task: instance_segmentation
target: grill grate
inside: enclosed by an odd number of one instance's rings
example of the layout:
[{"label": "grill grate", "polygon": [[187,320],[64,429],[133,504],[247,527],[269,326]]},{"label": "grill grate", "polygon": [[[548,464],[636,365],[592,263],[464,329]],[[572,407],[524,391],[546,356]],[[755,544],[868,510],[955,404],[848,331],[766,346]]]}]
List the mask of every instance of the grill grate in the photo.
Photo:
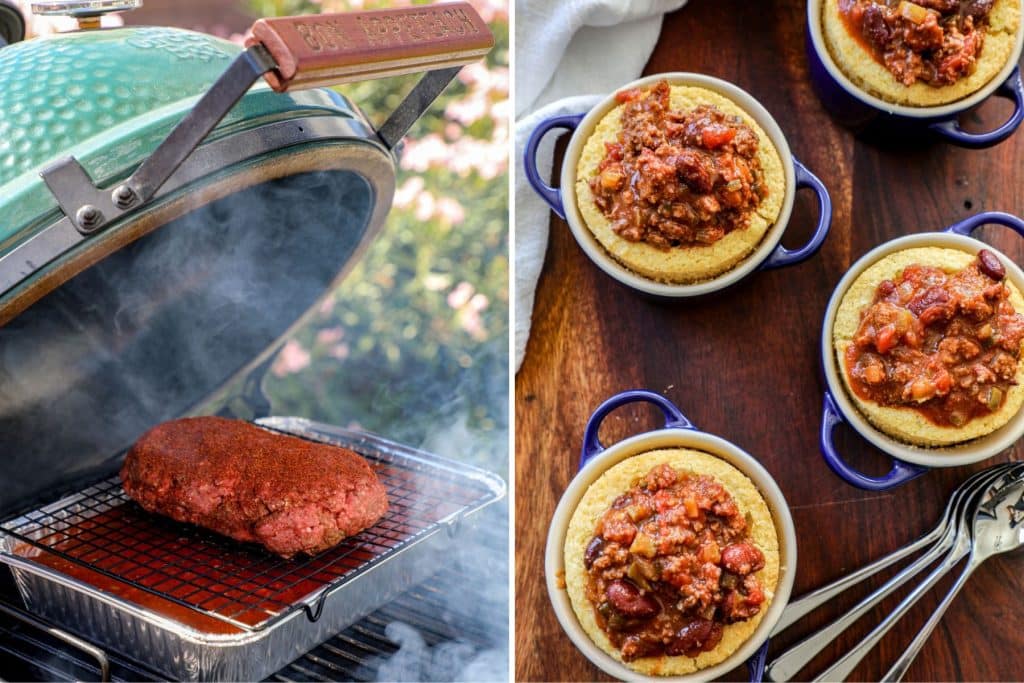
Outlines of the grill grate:
[{"label": "grill grate", "polygon": [[[486,610],[473,615],[446,613],[446,597],[458,593],[470,604],[488,600],[478,568],[468,569],[457,564],[441,570],[431,579],[406,591],[391,602],[289,664],[268,679],[272,681],[328,681],[339,680],[370,681],[379,677],[378,666],[382,659],[394,654],[400,646],[385,633],[386,625],[399,621],[416,628],[429,647],[458,640],[477,652],[507,644],[508,630],[507,613],[500,610]],[[0,618],[0,674],[13,680],[38,680],[59,681],[98,680],[100,672],[93,658],[46,635]],[[114,681],[141,681],[160,680],[160,676],[139,663],[111,653],[109,657]],[[502,553],[505,541],[496,520],[473,530],[472,541],[485,553]],[[0,605],[4,597],[0,589]]]},{"label": "grill grate", "polygon": [[371,462],[388,493],[390,509],[375,526],[316,556],[283,560],[252,544],[237,543],[213,533],[148,513],[127,498],[116,476],[5,524],[1,529],[21,542],[13,546],[14,553],[81,579],[140,605],[171,616],[187,624],[215,632],[262,630],[302,608],[315,620],[326,595],[430,533],[439,533],[462,516],[496,499],[495,491],[482,481],[406,453],[356,449]]}]

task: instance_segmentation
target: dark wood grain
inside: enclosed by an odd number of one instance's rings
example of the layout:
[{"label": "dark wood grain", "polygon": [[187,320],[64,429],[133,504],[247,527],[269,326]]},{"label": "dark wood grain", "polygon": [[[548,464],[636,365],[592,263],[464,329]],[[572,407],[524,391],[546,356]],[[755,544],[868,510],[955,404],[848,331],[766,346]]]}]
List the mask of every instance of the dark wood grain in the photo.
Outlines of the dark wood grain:
[{"label": "dark wood grain", "polygon": [[[818,372],[819,329],[828,297],[852,261],[881,242],[908,233],[940,228],[980,210],[1000,209],[1024,215],[1024,189],[1018,174],[1024,162],[1024,131],[991,150],[971,151],[928,140],[884,141],[858,138],[828,117],[810,88],[804,44],[804,3],[692,0],[684,9],[666,17],[659,42],[645,72],[694,71],[722,77],[749,91],[775,116],[796,155],[828,184],[835,207],[832,231],[819,256],[797,267],[757,274],[741,287],[711,301],[673,305],[652,302],[615,283],[585,257],[563,222],[553,218],[550,243],[539,285],[526,359],[516,379],[516,676],[520,680],[605,680],[605,676],[578,653],[559,627],[548,601],[543,576],[543,550],[549,523],[559,497],[575,472],[583,428],[593,408],[617,391],[641,387],[665,393],[703,430],[726,437],[759,458],[776,478],[791,507],[798,534],[799,562],[795,596],[836,578],[918,537],[936,522],[951,490],[972,472],[992,463],[934,471],[895,491],[879,494],[854,489],[833,475],[823,463],[817,445],[823,387]],[[1016,606],[1024,590],[1024,558],[994,558],[974,575],[907,674],[907,680],[1019,680],[1024,669],[1024,612]],[[854,673],[857,680],[877,680],[903,650],[938,601],[935,592],[921,601]],[[606,443],[659,426],[654,409],[628,406],[610,416],[601,433]],[[841,597],[776,639],[772,649],[776,653],[853,604],[871,588],[865,587]],[[802,674],[811,677],[858,640],[898,602],[898,597],[884,602]],[[857,465],[877,474],[885,470],[888,461],[844,427],[837,441]],[[810,197],[799,196],[784,244],[802,244],[816,214]],[[1023,244],[1014,235],[986,229],[985,237],[1020,263]],[[989,103],[971,117],[971,125],[996,124],[1009,110],[1004,104]],[[998,459],[1020,458],[1019,448]]]}]

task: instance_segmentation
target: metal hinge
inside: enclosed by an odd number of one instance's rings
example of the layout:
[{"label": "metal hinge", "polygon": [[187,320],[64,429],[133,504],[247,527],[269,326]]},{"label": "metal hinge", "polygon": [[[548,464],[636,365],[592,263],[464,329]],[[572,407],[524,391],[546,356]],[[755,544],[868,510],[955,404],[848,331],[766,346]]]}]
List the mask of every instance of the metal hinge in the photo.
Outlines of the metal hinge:
[{"label": "metal hinge", "polygon": [[99,188],[75,157],[67,157],[45,168],[40,174],[56,199],[61,209],[82,235],[95,234],[124,215],[147,203],[259,78],[277,65],[263,46],[256,44],[238,56],[196,105],[175,127],[168,136],[125,182],[106,190]]}]

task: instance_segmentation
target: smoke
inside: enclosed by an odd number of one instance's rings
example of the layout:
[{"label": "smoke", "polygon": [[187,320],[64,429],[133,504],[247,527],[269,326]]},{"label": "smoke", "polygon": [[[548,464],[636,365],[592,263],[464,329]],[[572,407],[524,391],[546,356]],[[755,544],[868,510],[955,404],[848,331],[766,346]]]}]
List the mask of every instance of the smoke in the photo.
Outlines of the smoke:
[{"label": "smoke", "polygon": [[[348,677],[358,680],[404,681],[409,680],[444,681],[509,680],[509,499],[493,501],[494,477],[452,464],[452,468],[412,466],[419,475],[410,480],[403,477],[385,519],[418,518],[414,528],[454,513],[459,505],[469,501],[492,500],[487,506],[463,517],[459,523],[429,540],[434,556],[416,558],[419,567],[429,567],[434,574],[416,584],[405,584],[401,595],[382,604],[372,615],[352,626],[331,642],[333,649],[322,655],[323,660],[344,659],[340,666],[351,672]],[[378,454],[371,438],[363,449],[358,444],[362,439],[342,428],[278,417],[260,421],[264,426],[312,438],[335,438],[372,458],[391,460],[386,447]],[[463,419],[440,426],[425,414],[419,421],[436,442],[446,441],[449,450],[465,446],[468,434]],[[315,652],[281,673],[281,678],[308,677],[310,671],[319,671],[319,655]],[[507,431],[497,429],[486,442],[495,458],[507,457]],[[360,642],[372,643],[368,650],[389,653],[368,658]],[[483,445],[483,438],[479,435],[469,440]],[[385,483],[390,486],[396,479],[386,474]],[[408,561],[399,556],[391,559],[397,564]],[[487,478],[471,484],[468,478]],[[353,658],[358,664],[349,670]]]},{"label": "smoke", "polygon": [[446,559],[450,564],[455,580],[438,586],[442,595],[443,606],[436,618],[448,627],[446,631],[459,635],[454,639],[430,644],[422,632],[402,621],[393,621],[386,626],[385,635],[400,648],[388,658],[376,658],[368,663],[367,677],[382,681],[508,681],[510,667],[508,647],[509,561],[507,549],[508,505],[505,501],[481,512],[476,524],[460,533]]},{"label": "smoke", "polygon": [[[385,634],[399,649],[389,657],[378,657],[369,662],[363,678],[382,681],[507,681],[510,673],[509,648],[509,500],[505,498],[472,515],[459,527],[453,540],[443,551],[443,570],[422,585],[429,590],[431,616],[439,623],[429,626],[430,632],[422,632],[409,623],[397,619],[386,626]],[[480,432],[468,426],[464,407],[454,418],[443,423],[425,424],[421,449],[464,462],[470,452],[485,452],[490,462],[508,463],[506,430]],[[444,495],[430,489],[426,481],[418,483],[418,492],[428,501]],[[439,633],[448,639],[439,641]]]},{"label": "smoke", "polygon": [[393,622],[386,627],[385,632],[389,639],[400,645],[400,649],[390,659],[382,661],[377,671],[377,681],[507,681],[508,660],[507,653],[496,649],[479,650],[473,644],[456,641],[443,642],[433,647],[428,646],[419,631],[403,622]]},{"label": "smoke", "polygon": [[[373,198],[353,173],[311,173],[268,183],[196,210],[122,249],[53,292],[0,330],[0,453],[4,453],[5,486],[0,489],[0,516],[40,496],[53,501],[56,490],[81,477],[93,478],[117,471],[121,452],[151,426],[186,413],[267,347],[321,296],[362,235]],[[440,593],[442,602],[434,616],[455,638],[442,641],[397,619],[386,628],[399,649],[393,656],[376,660],[367,676],[387,680],[507,680],[509,673],[508,636],[508,503],[503,501],[475,514],[476,523],[461,529],[442,559],[460,579]],[[508,467],[506,431],[500,428],[483,433],[467,425],[468,404],[462,384],[445,387],[435,414],[419,418],[416,437],[389,435],[463,462],[485,453],[488,468]],[[507,375],[496,372],[485,392],[507,408]],[[206,405],[201,412],[216,412],[219,407]],[[370,389],[387,395],[387,386]]]},{"label": "smoke", "polygon": [[116,470],[120,453],[150,427],[191,410],[265,349],[324,292],[363,235],[373,199],[363,179],[353,172],[305,173],[253,187],[197,209],[121,249],[43,298],[0,330],[0,452],[5,455],[5,486],[0,492],[0,513],[84,476],[95,477]]},{"label": "smoke", "polygon": [[[509,502],[506,496],[461,519],[448,536],[446,531],[432,540],[434,556],[419,560],[437,572],[416,585],[405,586],[403,595],[383,605],[370,617],[346,632],[337,646],[347,651],[349,639],[362,639],[361,631],[374,642],[391,641],[394,653],[385,645],[373,647],[390,651],[363,661],[351,675],[358,680],[403,681],[506,681],[510,671],[509,642]],[[459,501],[473,499],[493,487],[493,475],[487,475],[491,481],[471,485],[464,477],[480,477],[472,469],[453,466],[453,470],[427,468],[400,492],[388,514],[398,517],[425,515],[420,524],[455,512]],[[475,430],[467,425],[465,414],[441,421],[430,411],[414,421],[420,430],[422,448],[465,463],[470,450],[487,451],[490,459],[507,467],[507,430]],[[304,434],[303,423],[293,424],[285,417],[260,422],[272,428]],[[456,490],[478,492],[464,499]],[[322,436],[330,438],[333,427],[327,426]],[[316,658],[304,664],[316,671]],[[355,649],[352,654],[362,660],[364,654]],[[318,438],[316,428],[305,436]],[[372,446],[365,454],[374,458]]]}]

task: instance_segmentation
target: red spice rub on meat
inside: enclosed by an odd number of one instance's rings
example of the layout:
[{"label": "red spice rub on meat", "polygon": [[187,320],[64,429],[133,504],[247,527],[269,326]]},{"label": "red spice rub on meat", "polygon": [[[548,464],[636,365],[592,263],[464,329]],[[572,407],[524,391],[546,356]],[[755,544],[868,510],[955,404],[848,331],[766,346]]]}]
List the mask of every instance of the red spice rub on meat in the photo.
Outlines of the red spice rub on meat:
[{"label": "red spice rub on meat", "polygon": [[316,554],[372,525],[389,509],[385,490],[366,460],[348,449],[271,432],[244,421],[215,417],[199,417],[169,421],[150,430],[130,449],[120,474],[126,493],[146,510],[201,526],[238,540],[260,543],[272,552],[287,558],[299,553]]}]

